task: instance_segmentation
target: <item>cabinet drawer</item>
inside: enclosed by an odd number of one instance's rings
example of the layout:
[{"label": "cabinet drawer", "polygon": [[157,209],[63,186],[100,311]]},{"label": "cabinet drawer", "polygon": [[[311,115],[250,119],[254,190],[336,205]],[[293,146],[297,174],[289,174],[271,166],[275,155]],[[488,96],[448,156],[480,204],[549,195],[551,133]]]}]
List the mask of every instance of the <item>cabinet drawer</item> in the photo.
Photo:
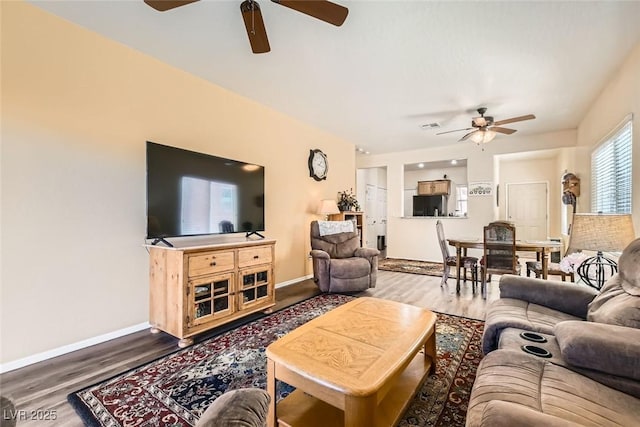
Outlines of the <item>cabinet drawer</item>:
[{"label": "cabinet drawer", "polygon": [[189,256],[188,267],[188,275],[189,277],[215,273],[231,270],[234,268],[234,251],[229,251],[227,252],[211,252],[203,254]]},{"label": "cabinet drawer", "polygon": [[238,250],[238,254],[239,258],[238,263],[239,267],[241,268],[254,265],[269,263],[272,261],[272,252],[270,246],[262,246],[264,247],[247,248]]}]

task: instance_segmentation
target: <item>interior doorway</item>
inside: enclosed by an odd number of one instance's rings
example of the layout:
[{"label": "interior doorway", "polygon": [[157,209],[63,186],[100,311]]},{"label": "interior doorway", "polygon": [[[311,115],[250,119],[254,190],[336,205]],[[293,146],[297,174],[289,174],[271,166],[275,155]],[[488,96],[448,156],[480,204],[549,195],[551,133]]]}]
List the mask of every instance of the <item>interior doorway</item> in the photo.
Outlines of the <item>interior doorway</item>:
[{"label": "interior doorway", "polygon": [[360,203],[365,216],[365,247],[376,248],[382,251],[386,249],[387,241],[386,225],[387,223],[387,174],[386,167],[358,169],[356,184],[357,190],[356,195]]},{"label": "interior doorway", "polygon": [[507,183],[507,198],[506,202],[507,206],[507,219],[515,224],[516,228],[516,237],[520,240],[546,240],[548,237],[548,184],[545,182],[537,182],[533,183]]}]

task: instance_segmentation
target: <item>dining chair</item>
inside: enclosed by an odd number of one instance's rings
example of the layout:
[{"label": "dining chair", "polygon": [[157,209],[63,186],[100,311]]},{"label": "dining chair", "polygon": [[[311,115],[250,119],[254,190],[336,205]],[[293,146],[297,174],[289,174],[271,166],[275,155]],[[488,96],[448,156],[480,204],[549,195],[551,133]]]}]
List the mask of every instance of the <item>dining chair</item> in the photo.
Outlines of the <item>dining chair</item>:
[{"label": "dining chair", "polygon": [[[575,282],[575,278],[573,272],[568,273],[563,271],[560,267],[559,260],[561,259],[555,260],[553,256],[555,254],[560,254],[560,252],[555,252],[551,254],[551,261],[548,265],[547,271],[547,275],[554,275],[561,276],[561,279],[564,283],[569,276],[570,282]],[[538,252],[536,255],[536,261],[526,261],[526,276],[530,277],[531,273],[534,273],[536,278],[542,277],[543,273],[542,264],[540,259],[540,255]],[[562,241],[559,239],[549,239],[552,241]]]},{"label": "dining chair", "polygon": [[488,275],[491,281],[491,274],[515,274],[519,275],[521,270],[516,251],[516,228],[512,223],[504,221],[496,221],[484,226],[483,241],[483,245],[484,255],[480,262],[482,274],[482,279],[481,290],[483,297],[486,297],[486,284]]},{"label": "dining chair", "polygon": [[[442,222],[437,220],[436,225],[437,235],[443,259],[443,273],[441,283],[441,287],[445,284],[449,277],[450,271],[450,266],[457,266],[457,257],[450,255],[447,242],[445,236]],[[467,269],[471,270],[472,290],[474,294],[478,280],[477,267],[478,269],[478,257],[462,256],[460,260],[460,264],[463,268],[463,279],[466,284],[467,276]],[[459,276],[461,271],[456,271]]]}]

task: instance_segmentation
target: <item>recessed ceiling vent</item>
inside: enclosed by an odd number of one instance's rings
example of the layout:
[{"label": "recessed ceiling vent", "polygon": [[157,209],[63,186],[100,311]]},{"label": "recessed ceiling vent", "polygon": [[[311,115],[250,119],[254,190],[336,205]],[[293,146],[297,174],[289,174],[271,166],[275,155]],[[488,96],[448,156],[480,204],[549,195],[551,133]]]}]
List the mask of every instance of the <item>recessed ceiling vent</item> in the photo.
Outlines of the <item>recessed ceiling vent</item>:
[{"label": "recessed ceiling vent", "polygon": [[420,125],[421,129],[426,130],[430,129],[439,128],[441,127],[439,123],[435,122],[431,123]]}]

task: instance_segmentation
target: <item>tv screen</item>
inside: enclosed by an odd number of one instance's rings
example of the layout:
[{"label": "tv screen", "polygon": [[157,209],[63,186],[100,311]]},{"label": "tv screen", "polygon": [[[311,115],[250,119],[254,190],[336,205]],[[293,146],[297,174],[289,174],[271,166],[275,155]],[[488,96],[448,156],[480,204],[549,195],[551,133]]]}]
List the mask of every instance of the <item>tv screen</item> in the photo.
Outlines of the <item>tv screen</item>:
[{"label": "tv screen", "polygon": [[171,237],[242,232],[246,233],[264,231],[264,167],[163,145],[147,141],[147,239]]}]

